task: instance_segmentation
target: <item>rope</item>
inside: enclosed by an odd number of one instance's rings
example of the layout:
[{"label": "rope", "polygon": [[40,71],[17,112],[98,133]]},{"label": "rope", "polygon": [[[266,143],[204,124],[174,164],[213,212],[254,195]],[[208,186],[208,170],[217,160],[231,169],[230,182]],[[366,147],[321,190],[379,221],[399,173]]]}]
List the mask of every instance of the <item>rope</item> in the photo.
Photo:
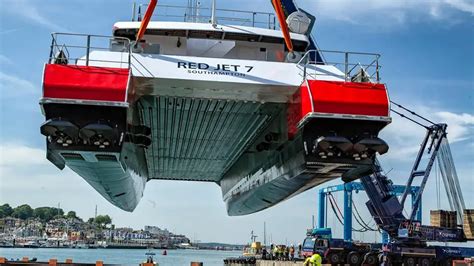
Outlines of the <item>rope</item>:
[{"label": "rope", "polygon": [[440,177],[438,168],[438,164],[435,164],[435,178],[436,188],[437,206],[438,211],[440,208]]},{"label": "rope", "polygon": [[389,101],[393,104],[411,114],[424,120],[433,125],[435,125],[435,123],[424,117],[405,107],[393,101]]},{"label": "rope", "polygon": [[335,216],[342,226],[343,225],[344,225],[343,221],[342,220],[339,216],[337,212],[336,211],[334,204],[332,200],[332,194],[328,194],[329,201],[332,209],[335,215]]},{"label": "rope", "polygon": [[331,194],[329,194],[332,200],[333,200],[338,212],[341,216],[342,218],[343,216],[343,214],[340,209],[338,205],[337,204],[336,200],[335,200],[333,195]]},{"label": "rope", "polygon": [[355,212],[359,219],[357,219],[357,217],[355,217],[357,222],[358,222],[360,226],[361,226],[369,231],[379,231],[379,229],[372,228],[364,221],[359,212],[353,200],[352,204],[355,211]]},{"label": "rope", "polygon": [[[341,225],[344,226],[344,222],[343,221],[344,217],[332,194],[330,193],[328,193],[328,197],[330,202],[331,207],[335,215],[335,216]],[[352,226],[352,231],[359,232],[366,232],[369,230],[365,229],[357,229],[353,227]],[[339,216],[338,214],[339,212]]]},{"label": "rope", "polygon": [[361,231],[359,232],[363,232],[372,231],[371,229],[364,226],[363,223],[364,222],[362,222],[353,214],[354,219],[356,220],[357,224],[363,228],[359,230]]},{"label": "rope", "polygon": [[459,180],[454,163],[448,140],[444,137],[441,145],[439,151],[439,156],[437,157],[437,161],[448,199],[450,206],[451,210],[457,210],[458,222],[461,223],[462,221],[462,212],[465,208],[465,204]]},{"label": "rope", "polygon": [[425,129],[429,129],[428,127],[418,122],[413,119],[412,119],[397,111],[391,108],[390,110],[395,113],[399,115],[399,116],[408,120],[425,128]]}]

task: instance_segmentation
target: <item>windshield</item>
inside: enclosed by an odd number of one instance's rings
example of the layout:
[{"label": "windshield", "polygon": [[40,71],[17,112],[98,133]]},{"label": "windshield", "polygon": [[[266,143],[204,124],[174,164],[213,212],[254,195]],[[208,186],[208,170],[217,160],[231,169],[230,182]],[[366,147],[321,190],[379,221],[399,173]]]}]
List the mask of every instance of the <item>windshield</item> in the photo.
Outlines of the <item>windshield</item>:
[{"label": "windshield", "polygon": [[316,245],[314,246],[319,247],[324,247],[322,248],[328,247],[328,243],[327,239],[319,239],[316,241]]},{"label": "windshield", "polygon": [[314,248],[315,241],[316,239],[312,237],[307,237],[304,241],[303,246],[303,250],[306,251],[311,250],[311,252]]}]

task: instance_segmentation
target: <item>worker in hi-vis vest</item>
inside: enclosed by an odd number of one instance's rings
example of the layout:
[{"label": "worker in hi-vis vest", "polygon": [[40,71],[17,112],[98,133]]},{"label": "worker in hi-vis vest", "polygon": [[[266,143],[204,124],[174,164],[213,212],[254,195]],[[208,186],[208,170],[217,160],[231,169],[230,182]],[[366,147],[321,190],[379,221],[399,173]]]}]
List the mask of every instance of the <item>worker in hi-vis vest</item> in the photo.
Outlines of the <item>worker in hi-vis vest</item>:
[{"label": "worker in hi-vis vest", "polygon": [[316,266],[321,266],[322,264],[322,257],[317,253],[316,253],[310,257],[308,257],[305,261],[303,265]]}]

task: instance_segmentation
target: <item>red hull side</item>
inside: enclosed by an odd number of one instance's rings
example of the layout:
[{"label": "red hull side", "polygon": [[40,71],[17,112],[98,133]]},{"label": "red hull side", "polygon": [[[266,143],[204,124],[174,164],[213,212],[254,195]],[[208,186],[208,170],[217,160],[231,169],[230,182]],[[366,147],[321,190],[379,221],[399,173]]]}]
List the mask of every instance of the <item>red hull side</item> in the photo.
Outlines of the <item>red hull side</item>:
[{"label": "red hull side", "polygon": [[120,102],[127,102],[127,92],[129,81],[129,69],[83,66],[51,64],[47,64],[44,71],[43,92],[43,98],[65,99],[97,101]]},{"label": "red hull side", "polygon": [[[337,114],[361,115],[368,116],[389,116],[389,102],[387,92],[384,84],[366,83],[340,82],[312,80],[308,80],[308,83],[303,83],[301,90],[301,94],[302,114],[303,116],[310,112]],[[307,86],[309,84],[309,90]]]},{"label": "red hull side", "polygon": [[[287,121],[288,123],[288,134],[290,139],[294,137],[298,131],[298,125],[306,115],[313,113],[319,113],[333,115],[345,115],[372,117],[389,117],[389,100],[385,84],[342,82],[313,80],[309,80],[302,84],[300,88],[294,95],[288,109]],[[365,119],[360,117],[363,121]]]}]

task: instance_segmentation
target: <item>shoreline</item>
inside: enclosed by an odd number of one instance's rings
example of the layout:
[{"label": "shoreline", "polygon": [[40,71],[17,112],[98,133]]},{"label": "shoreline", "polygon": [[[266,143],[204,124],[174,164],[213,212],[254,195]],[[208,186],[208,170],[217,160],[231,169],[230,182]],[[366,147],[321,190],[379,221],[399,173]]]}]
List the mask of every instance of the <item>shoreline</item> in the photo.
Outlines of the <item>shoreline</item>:
[{"label": "shoreline", "polygon": [[242,251],[239,249],[224,249],[204,248],[193,248],[189,249],[179,248],[170,248],[150,247],[152,248],[144,247],[120,247],[115,246],[111,247],[95,247],[91,248],[65,247],[31,247],[17,246],[13,247],[9,246],[0,246],[0,250],[1,248],[8,249],[35,249],[33,250],[40,249],[60,249],[81,250],[94,250],[98,249],[117,250],[135,250],[139,249],[146,250],[201,250],[222,251]]}]

